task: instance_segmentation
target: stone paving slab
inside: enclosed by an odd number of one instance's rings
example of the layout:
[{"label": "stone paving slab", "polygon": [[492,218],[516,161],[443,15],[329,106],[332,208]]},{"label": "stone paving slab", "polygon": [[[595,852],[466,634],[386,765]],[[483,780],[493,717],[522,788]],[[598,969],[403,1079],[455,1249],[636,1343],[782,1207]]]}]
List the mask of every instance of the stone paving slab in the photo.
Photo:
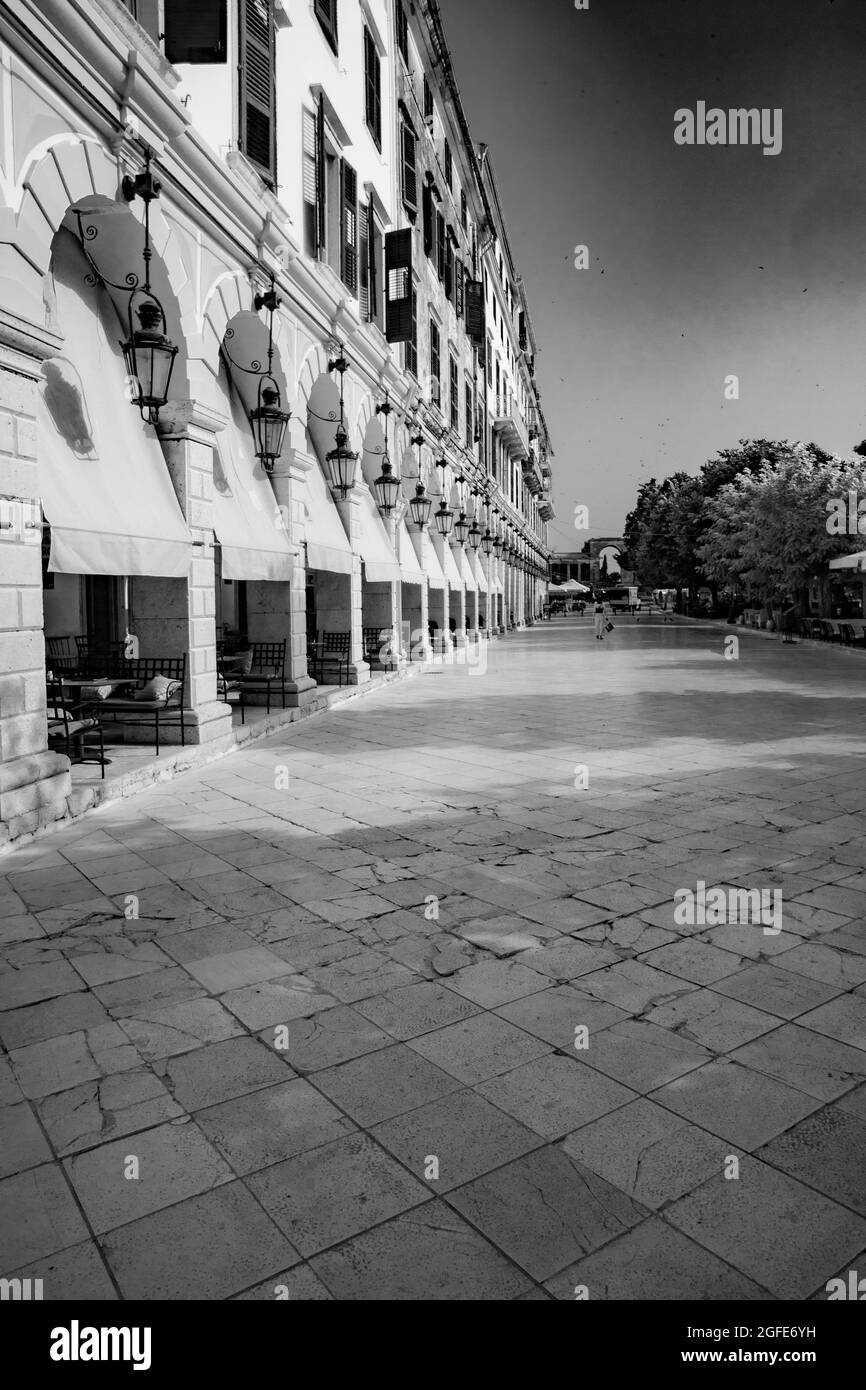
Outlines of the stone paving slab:
[{"label": "stone paving slab", "polygon": [[[625,624],[601,650],[585,622],[570,619],[493,644],[483,678],[456,669],[394,685],[100,811],[0,860],[0,1276],[44,1278],[46,1299],[573,1299],[578,1286],[602,1299],[812,1299],[866,1255],[866,785],[860,665],[832,651],[749,642],[727,663],[720,631]],[[781,893],[780,923],[742,922],[727,909],[731,888]],[[724,890],[722,916],[677,912],[679,893],[699,885]],[[289,767],[289,787],[276,790],[275,767]],[[575,786],[575,767],[589,768],[589,787]]]}]

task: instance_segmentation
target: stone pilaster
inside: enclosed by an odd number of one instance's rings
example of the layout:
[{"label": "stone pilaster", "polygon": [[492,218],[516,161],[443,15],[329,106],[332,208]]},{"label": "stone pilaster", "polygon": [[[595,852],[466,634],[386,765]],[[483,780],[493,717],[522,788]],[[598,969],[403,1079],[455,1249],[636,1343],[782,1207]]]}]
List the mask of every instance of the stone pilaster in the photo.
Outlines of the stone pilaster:
[{"label": "stone pilaster", "polygon": [[334,500],[353,553],[353,565],[350,577],[350,648],[349,683],[358,685],[366,683],[370,677],[370,667],[364,658],[363,635],[363,594],[362,563],[360,555],[360,500],[353,489],[344,500],[337,495]]},{"label": "stone pilaster", "polygon": [[[276,466],[272,480],[277,508],[290,542],[297,553],[293,561],[290,582],[283,587],[287,612],[283,615],[288,624],[287,669],[287,703],[292,706],[302,706],[309,703],[315,695],[316,684],[309,674],[307,665],[306,592],[306,571],[304,561],[304,478],[307,466],[318,466],[311,460],[307,463],[290,447]],[[293,420],[289,429],[296,428]]]},{"label": "stone pilaster", "polygon": [[192,714],[192,729],[186,733],[191,742],[206,743],[232,732],[231,708],[217,698],[215,568],[213,518],[213,453],[221,422],[204,407],[192,401],[173,401],[160,412],[159,429],[160,440],[175,490],[193,539],[193,552],[185,594],[171,602],[164,621],[174,620],[185,631],[188,655],[187,705]]},{"label": "stone pilaster", "polygon": [[0,846],[66,815],[71,786],[69,762],[65,756],[48,750],[47,735],[41,548],[41,511],[35,416],[41,362],[58,351],[62,344],[54,335],[0,310]]}]

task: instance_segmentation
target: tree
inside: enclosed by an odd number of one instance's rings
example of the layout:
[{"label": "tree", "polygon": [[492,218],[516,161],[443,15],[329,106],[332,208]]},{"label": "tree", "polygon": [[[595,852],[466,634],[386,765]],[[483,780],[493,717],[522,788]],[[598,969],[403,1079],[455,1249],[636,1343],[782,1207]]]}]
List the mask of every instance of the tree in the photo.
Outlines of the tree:
[{"label": "tree", "polygon": [[693,588],[698,580],[696,542],[702,517],[703,495],[700,480],[680,471],[659,483],[653,478],[639,488],[637,506],[627,517],[624,530],[624,542],[641,583],[654,587]]},{"label": "tree", "polygon": [[829,614],[830,596],[829,560],[850,551],[852,543],[849,536],[834,534],[828,526],[828,503],[866,490],[866,473],[862,460],[846,460],[830,455],[813,444],[781,442],[768,447],[759,467],[739,472],[707,500],[707,525],[698,555],[707,574],[717,581],[739,584],[771,605],[795,594],[804,605],[810,581],[818,579],[822,614]]}]

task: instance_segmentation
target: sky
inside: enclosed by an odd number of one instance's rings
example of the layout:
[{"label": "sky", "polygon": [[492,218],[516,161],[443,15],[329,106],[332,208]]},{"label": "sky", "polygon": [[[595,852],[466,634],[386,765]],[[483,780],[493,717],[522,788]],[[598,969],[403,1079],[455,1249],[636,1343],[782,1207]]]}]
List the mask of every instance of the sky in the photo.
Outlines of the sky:
[{"label": "sky", "polygon": [[[573,528],[575,506],[589,508],[589,536],[618,536],[642,481],[682,470],[693,474],[719,450],[750,436],[810,441],[847,455],[866,435],[866,0],[589,0],[589,10],[577,10],[572,0],[439,0],[455,71],[474,139],[489,145],[517,268],[524,278],[539,347],[536,372],[555,453],[553,549],[580,549],[588,535]],[[782,152],[765,156],[760,145],[684,145],[674,142],[675,111],[702,103],[719,108],[782,109]],[[589,249],[589,269],[575,269],[575,247]],[[726,399],[726,379],[737,376],[739,399]]]}]

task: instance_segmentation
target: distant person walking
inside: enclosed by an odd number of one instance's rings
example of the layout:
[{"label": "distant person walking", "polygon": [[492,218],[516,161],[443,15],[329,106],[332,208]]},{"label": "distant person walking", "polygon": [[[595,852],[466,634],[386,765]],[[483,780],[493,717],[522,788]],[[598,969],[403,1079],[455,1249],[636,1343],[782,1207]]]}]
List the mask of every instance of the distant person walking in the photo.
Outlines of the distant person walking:
[{"label": "distant person walking", "polygon": [[594,606],[594,620],[595,636],[596,640],[604,640],[606,619],[603,601],[597,600]]}]

